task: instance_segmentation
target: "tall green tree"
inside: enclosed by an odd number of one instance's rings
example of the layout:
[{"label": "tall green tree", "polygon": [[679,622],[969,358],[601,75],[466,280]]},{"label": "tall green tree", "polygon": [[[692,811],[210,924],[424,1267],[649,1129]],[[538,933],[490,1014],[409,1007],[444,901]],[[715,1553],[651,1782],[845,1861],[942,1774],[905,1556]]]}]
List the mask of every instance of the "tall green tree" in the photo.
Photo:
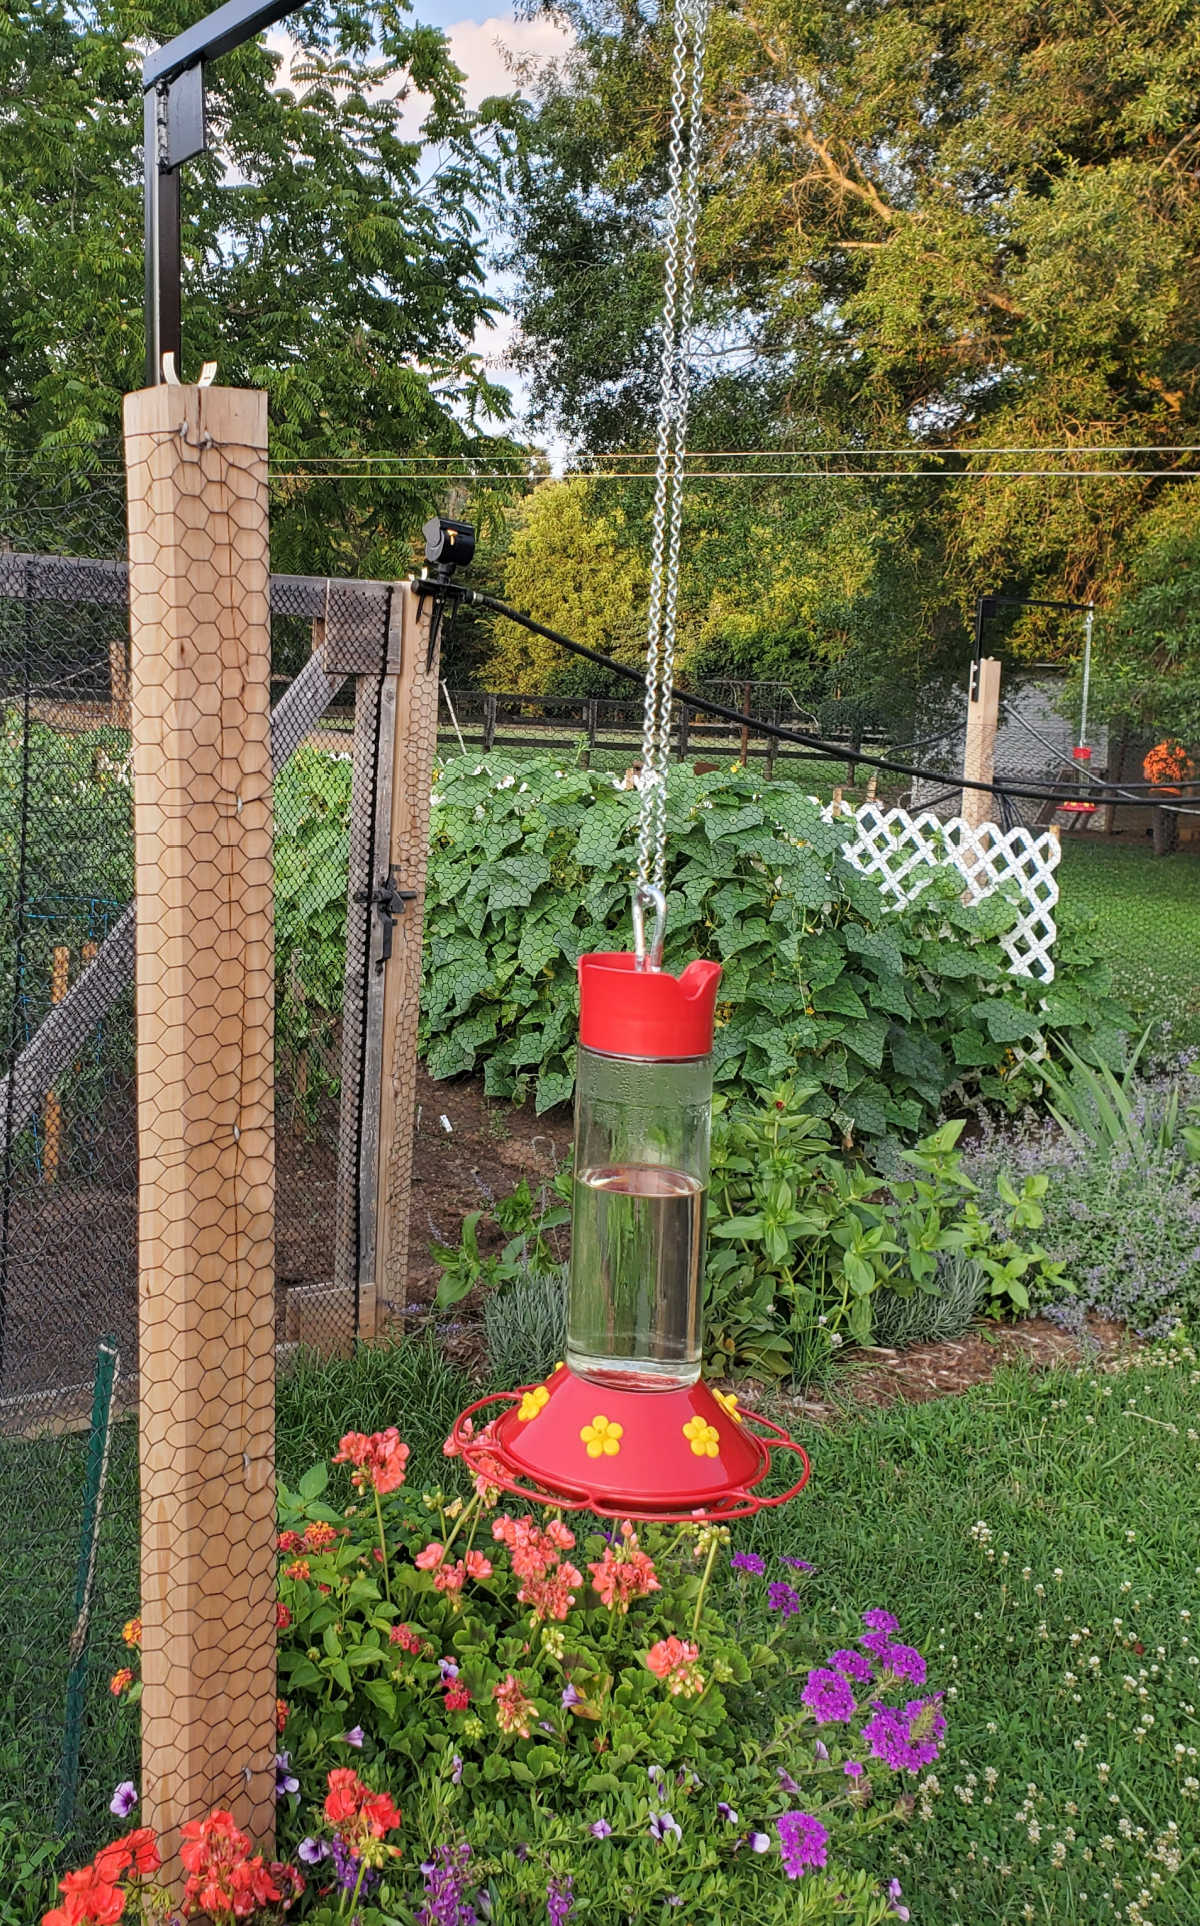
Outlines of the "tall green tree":
[{"label": "tall green tree", "polygon": [[[472,338],[496,307],[486,290],[479,210],[494,188],[493,124],[470,113],[442,33],[416,23],[400,0],[317,0],[287,22],[296,44],[289,68],[260,40],[209,65],[210,153],[184,169],[185,375],[212,357],[224,381],[268,390],[275,460],[310,476],[281,485],[274,534],[279,565],[382,571],[408,561],[411,527],[437,502],[429,484],[312,476],[321,457],[482,452],[489,413],[504,417],[506,397],[486,381]],[[0,449],[12,462],[60,463],[118,433],[122,393],[142,383],[141,52],[199,18],[204,0],[16,0],[0,12]],[[419,126],[401,116],[420,97]]]},{"label": "tall green tree", "polygon": [[[1119,452],[1130,444],[1184,448],[1200,430],[1200,24],[1193,1],[935,0],[744,0],[713,10],[707,71],[694,413],[696,446],[923,445],[948,480],[870,484],[883,527],[898,521],[932,566],[925,590],[892,632],[913,654],[986,586],[1104,598],[1167,485],[1145,478],[980,480],[972,472],[997,464],[997,448],[1105,446],[1112,454],[1078,468],[1148,466]],[[662,279],[658,227],[665,172],[670,15],[640,1],[564,0],[576,46],[546,83],[512,170],[522,326],[539,407],[592,447],[644,442],[653,403],[653,331]],[[1042,654],[1064,646],[1034,612],[1014,619],[1013,646]]]}]

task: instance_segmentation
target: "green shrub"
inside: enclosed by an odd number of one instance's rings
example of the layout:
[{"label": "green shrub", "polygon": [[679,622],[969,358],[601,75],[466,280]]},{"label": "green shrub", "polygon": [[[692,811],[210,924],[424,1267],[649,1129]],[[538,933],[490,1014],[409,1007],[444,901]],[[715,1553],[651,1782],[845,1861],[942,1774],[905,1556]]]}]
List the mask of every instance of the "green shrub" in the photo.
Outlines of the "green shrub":
[{"label": "green shrub", "polygon": [[566,1271],[562,1266],[549,1271],[526,1268],[502,1290],[489,1293],[484,1304],[485,1339],[493,1382],[509,1388],[548,1377],[566,1351]]},{"label": "green shrub", "polygon": [[[909,1342],[963,1328],[979,1308],[1000,1317],[1069,1290],[1061,1269],[1027,1233],[1038,1231],[1049,1178],[1030,1172],[1017,1188],[1000,1169],[979,1192],[957,1147],[963,1123],[949,1122],[910,1149],[893,1148],[884,1171],[833,1143],[829,1122],[807,1109],[814,1087],[784,1084],[762,1099],[715,1099],[705,1292],[706,1363],[710,1377],[738,1373],[762,1379],[812,1380],[844,1341],[871,1342],[881,1296],[892,1329],[899,1319]],[[454,1304],[476,1286],[485,1287],[484,1316],[490,1355],[501,1382],[524,1383],[561,1355],[561,1282],[554,1260],[565,1255],[567,1168],[536,1198],[525,1184],[493,1206],[490,1226],[509,1238],[502,1252],[484,1256],[479,1245],[481,1211],[468,1214],[458,1248],[435,1247],[443,1272],[439,1303]]]},{"label": "green shrub", "polygon": [[[948,866],[910,907],[889,911],[878,888],[839,854],[841,836],[793,786],[737,772],[699,778],[677,768],[670,777],[667,968],[678,968],[692,955],[714,955],[725,966],[714,1055],[718,1084],[759,1089],[791,1074],[815,1086],[810,1108],[853,1137],[915,1136],[934,1121],[949,1094],[1019,1106],[1035,1092],[1047,1026],[1095,1051],[1111,1050],[1123,1013],[1107,994],[1107,975],[1086,932],[1062,940],[1054,985],[1011,976],[999,939],[1014,923],[1016,907],[1000,893],[967,907],[958,873]],[[577,1005],[575,965],[581,951],[627,946],[638,798],[594,771],[492,755],[483,764],[456,758],[439,775],[433,807],[421,1037],[430,1074],[443,1078],[483,1067],[488,1094],[522,1100],[532,1089],[539,1111],[572,1095]]]},{"label": "green shrub", "polygon": [[875,1293],[873,1301],[873,1343],[899,1350],[924,1343],[954,1340],[966,1331],[986,1301],[988,1278],[977,1260],[958,1252],[939,1257],[936,1275],[936,1290],[903,1296],[885,1284]]},{"label": "green shrub", "polygon": [[764,1099],[719,1106],[714,1122],[704,1334],[710,1376],[728,1372],[806,1380],[844,1340],[871,1342],[876,1294],[886,1286],[892,1299],[940,1298],[940,1268],[948,1257],[969,1258],[982,1275],[980,1299],[993,1316],[1027,1310],[1034,1298],[1064,1289],[1060,1270],[1025,1233],[1039,1229],[1046,1178],[1031,1174],[1018,1191],[1002,1173],[996,1180],[995,1223],[983,1215],[957,1145],[963,1123],[948,1123],[899,1156],[897,1174],[884,1174],[832,1147],[828,1123],[807,1111],[810,1088],[782,1086]]}]

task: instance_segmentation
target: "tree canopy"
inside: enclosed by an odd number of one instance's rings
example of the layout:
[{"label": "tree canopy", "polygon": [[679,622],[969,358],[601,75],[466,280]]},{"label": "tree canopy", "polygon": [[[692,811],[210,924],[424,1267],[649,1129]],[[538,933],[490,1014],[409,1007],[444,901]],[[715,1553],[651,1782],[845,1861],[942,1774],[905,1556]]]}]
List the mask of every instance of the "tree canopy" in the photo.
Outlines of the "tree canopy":
[{"label": "tree canopy", "polygon": [[[215,358],[222,380],[268,390],[275,461],[309,476],[281,485],[274,537],[280,565],[382,570],[407,559],[409,530],[432,505],[428,485],[317,479],[311,471],[325,457],[480,451],[490,410],[505,414],[506,398],[486,381],[472,338],[497,305],[486,289],[479,207],[494,187],[494,142],[464,103],[462,82],[441,32],[415,22],[400,0],[315,0],[287,23],[295,42],[289,67],[262,41],[221,57],[207,68],[211,151],[183,169],[184,374]],[[121,394],[142,382],[141,51],[192,23],[200,9],[188,0],[167,0],[150,11],[137,0],[16,0],[0,17],[0,454],[44,464],[99,444],[119,431]]]},{"label": "tree canopy", "polygon": [[[868,519],[901,571],[914,553],[925,558],[917,593],[879,603],[895,657],[915,666],[950,623],[966,650],[968,608],[980,588],[1116,601],[1134,585],[1129,562],[1163,528],[1200,527],[1196,485],[1139,477],[980,478],[978,470],[1045,465],[995,456],[999,448],[1102,450],[1062,465],[1076,470],[1172,466],[1200,429],[1200,23],[1192,1],[865,0],[746,0],[713,10],[708,58],[693,417],[696,447],[874,448],[919,443],[940,480],[870,482]],[[660,294],[669,18],[637,0],[563,0],[576,44],[544,84],[511,169],[521,324],[535,403],[591,449],[645,444],[653,403],[653,334]],[[809,571],[836,576],[846,541],[847,483],[826,484],[824,513],[795,514]],[[1040,657],[1079,646],[1034,610],[1012,618],[1011,647]],[[806,610],[800,621],[815,648],[820,626]],[[863,572],[861,595],[878,595],[879,575]],[[780,585],[761,576],[764,599],[779,599]],[[779,483],[780,500],[810,487]],[[1123,451],[1162,447],[1152,460]]]}]

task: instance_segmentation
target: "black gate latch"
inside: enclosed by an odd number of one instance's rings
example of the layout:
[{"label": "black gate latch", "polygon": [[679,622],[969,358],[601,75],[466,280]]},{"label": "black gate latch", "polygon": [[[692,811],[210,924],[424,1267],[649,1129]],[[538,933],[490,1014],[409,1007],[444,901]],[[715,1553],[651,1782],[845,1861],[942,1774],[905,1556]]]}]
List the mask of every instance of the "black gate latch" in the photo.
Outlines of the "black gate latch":
[{"label": "black gate latch", "polygon": [[418,892],[400,888],[390,867],[385,881],[374,890],[372,897],[372,904],[383,923],[383,939],[379,962],[380,966],[391,958],[393,949],[393,935],[395,919],[403,914],[407,902],[416,900]]}]

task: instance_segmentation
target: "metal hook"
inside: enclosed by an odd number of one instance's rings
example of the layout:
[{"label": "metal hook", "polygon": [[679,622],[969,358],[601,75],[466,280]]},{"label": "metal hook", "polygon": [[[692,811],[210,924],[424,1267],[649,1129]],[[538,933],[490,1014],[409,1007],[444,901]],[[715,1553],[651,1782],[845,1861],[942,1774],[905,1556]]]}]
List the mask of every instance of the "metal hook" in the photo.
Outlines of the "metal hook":
[{"label": "metal hook", "polygon": [[[641,883],[635,889],[632,900],[632,918],[636,964],[637,969],[657,971],[661,969],[666,915],[666,900],[663,892],[651,883]],[[645,938],[645,912],[647,905],[654,910],[654,921],[648,951]]]}]

